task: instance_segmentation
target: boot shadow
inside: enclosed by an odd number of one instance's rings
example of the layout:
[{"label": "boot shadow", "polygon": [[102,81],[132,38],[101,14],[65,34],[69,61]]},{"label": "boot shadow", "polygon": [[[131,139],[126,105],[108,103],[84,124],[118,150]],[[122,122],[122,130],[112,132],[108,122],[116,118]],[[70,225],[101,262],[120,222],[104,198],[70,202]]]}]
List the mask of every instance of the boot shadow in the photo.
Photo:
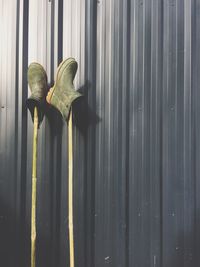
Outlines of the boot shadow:
[{"label": "boot shadow", "polygon": [[83,135],[85,134],[89,126],[94,126],[100,122],[102,120],[101,119],[96,113],[96,111],[91,108],[88,103],[88,95],[91,85],[87,80],[86,83],[77,90],[82,96],[73,102],[73,121],[76,126]]},{"label": "boot shadow", "polygon": [[46,102],[45,109],[45,114],[47,119],[49,123],[50,130],[52,135],[55,136],[62,135],[63,124],[63,120],[61,115],[57,109],[56,109],[52,106],[47,103]]}]

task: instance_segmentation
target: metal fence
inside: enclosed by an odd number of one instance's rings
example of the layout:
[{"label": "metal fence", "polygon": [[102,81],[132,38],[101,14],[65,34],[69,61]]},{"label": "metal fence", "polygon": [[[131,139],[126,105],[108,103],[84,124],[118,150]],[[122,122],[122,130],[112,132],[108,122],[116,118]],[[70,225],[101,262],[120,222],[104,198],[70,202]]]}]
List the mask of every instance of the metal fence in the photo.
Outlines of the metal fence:
[{"label": "metal fence", "polygon": [[[70,56],[75,57],[79,65],[75,86],[84,94],[84,100],[77,110],[77,121],[74,127],[74,140],[75,170],[74,177],[75,265],[81,267],[200,267],[200,193],[200,89],[200,0],[26,0],[0,0],[0,197],[0,267],[30,267],[30,225],[32,121],[24,103],[28,95],[27,78],[27,65],[34,61],[40,62],[47,69],[49,88],[53,83],[56,69],[61,60]],[[57,267],[69,266],[68,242],[67,193],[67,127],[55,110],[48,107],[45,118],[39,131],[39,152],[37,228],[38,235],[37,246],[37,267]]]}]

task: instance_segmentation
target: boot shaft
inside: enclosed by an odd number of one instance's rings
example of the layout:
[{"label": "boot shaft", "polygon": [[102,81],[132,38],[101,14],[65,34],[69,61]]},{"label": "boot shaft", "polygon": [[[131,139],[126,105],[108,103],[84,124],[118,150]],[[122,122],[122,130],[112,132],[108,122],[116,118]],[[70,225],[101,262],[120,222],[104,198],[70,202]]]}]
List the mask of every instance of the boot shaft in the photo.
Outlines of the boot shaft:
[{"label": "boot shaft", "polygon": [[34,117],[34,107],[36,106],[38,110],[38,112],[39,126],[44,116],[44,111],[45,99],[47,92],[47,76],[46,72],[42,66],[38,63],[31,63],[28,69],[28,82],[31,92],[31,96],[28,98],[26,102],[27,106],[31,113],[32,121]]}]

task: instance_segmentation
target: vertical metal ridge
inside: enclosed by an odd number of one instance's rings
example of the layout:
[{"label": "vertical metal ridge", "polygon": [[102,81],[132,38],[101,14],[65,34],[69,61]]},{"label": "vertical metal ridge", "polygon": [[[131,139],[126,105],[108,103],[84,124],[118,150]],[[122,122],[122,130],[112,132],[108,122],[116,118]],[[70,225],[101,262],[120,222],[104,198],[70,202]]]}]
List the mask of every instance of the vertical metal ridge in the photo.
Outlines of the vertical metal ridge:
[{"label": "vertical metal ridge", "polygon": [[[101,147],[102,142],[103,144],[102,129],[100,122],[96,127],[95,136],[96,134],[95,147],[95,156],[96,160],[95,177],[95,209],[95,233],[94,249],[95,249],[94,253],[96,256],[94,259],[95,266],[99,266],[103,264],[102,262],[104,258],[105,243],[102,243],[102,237],[105,236],[105,227],[103,221],[102,204],[103,206],[105,198],[104,196],[104,191],[103,194],[99,191],[105,183],[105,177],[104,173],[105,168],[103,167],[101,153],[105,153],[105,144]],[[98,116],[101,120],[105,120],[104,110],[102,105],[102,101],[104,101],[104,96],[103,92],[104,86],[104,55],[101,54],[104,52],[104,41],[102,21],[105,20],[105,12],[103,12],[103,7],[105,11],[105,2],[99,1],[97,4],[97,45],[96,52],[97,50],[96,69],[96,101],[95,99],[96,105],[95,110]],[[102,227],[102,231],[100,235],[99,231],[100,227]],[[104,249],[100,250],[101,244],[102,244]]]},{"label": "vertical metal ridge", "polygon": [[161,192],[162,184],[162,90],[162,68],[163,64],[162,59],[163,53],[162,48],[163,44],[162,40],[163,36],[163,21],[162,4],[159,0],[154,2],[152,0],[151,13],[152,20],[151,23],[151,32],[152,30],[151,39],[151,83],[150,116],[150,191],[150,208],[152,213],[151,216],[151,232],[150,236],[151,242],[151,253],[150,258],[151,266],[155,267],[158,266],[162,266],[162,190]]},{"label": "vertical metal ridge", "polygon": [[124,134],[125,140],[125,151],[124,155],[125,159],[124,158],[125,164],[124,162],[125,174],[125,212],[126,228],[125,235],[126,233],[125,240],[125,256],[126,258],[125,263],[127,267],[129,267],[130,257],[130,249],[129,224],[129,206],[130,208],[129,199],[129,194],[130,162],[130,149],[129,151],[130,138],[129,131],[130,131],[129,127],[130,115],[129,117],[130,107],[130,98],[129,100],[130,94],[131,85],[130,83],[131,79],[131,75],[130,71],[131,69],[130,65],[131,47],[131,10],[132,4],[131,6],[131,1],[127,0],[127,4],[126,5],[127,9],[124,17],[127,17],[127,20],[125,22],[127,26],[126,29],[125,40],[127,40],[127,42],[125,46],[125,50],[124,57],[127,61],[124,68],[124,75],[125,89],[124,87],[125,95],[124,99],[125,107],[125,119],[124,117],[125,125],[125,136]]},{"label": "vertical metal ridge", "polygon": [[[96,71],[97,67],[96,56],[97,29],[97,3],[91,0],[84,2],[86,3],[85,10],[86,10],[85,17],[86,32],[85,33],[85,65],[86,91],[85,93],[86,103],[89,106],[85,109],[86,113],[86,117],[85,121],[87,124],[87,130],[84,128],[86,148],[85,151],[85,163],[86,167],[85,170],[86,192],[86,212],[85,216],[86,228],[86,266],[90,267],[95,266],[95,259],[96,255],[95,250],[95,218],[96,220],[95,211],[95,195],[96,191],[95,188],[96,182],[94,178],[95,176],[96,162],[95,141],[96,126],[94,122],[92,124],[92,115],[95,111],[96,103]],[[100,117],[96,117],[96,121],[98,121]]]},{"label": "vertical metal ridge", "polygon": [[192,35],[192,3],[185,2],[185,35],[184,44],[185,50],[184,73],[184,197],[184,210],[185,214],[184,219],[184,227],[188,234],[189,235],[184,235],[184,266],[194,263],[194,234],[194,209],[195,205],[194,200],[194,173],[192,161],[193,161],[193,157],[192,153],[194,148],[192,145],[193,130],[192,123],[192,115],[193,103],[192,98],[193,94],[192,81]]},{"label": "vertical metal ridge", "polygon": [[[16,244],[20,242],[19,233],[18,229],[20,228],[19,217],[20,200],[19,199],[19,192],[18,187],[19,189],[18,169],[18,165],[19,161],[17,160],[19,151],[18,152],[19,145],[19,141],[18,143],[19,137],[19,114],[18,112],[20,103],[18,101],[20,92],[19,91],[19,79],[20,81],[19,73],[20,63],[19,65],[20,34],[20,4],[21,6],[20,0],[17,0],[16,13],[16,38],[15,51],[16,55],[15,66],[15,114],[15,139],[14,158],[16,159],[14,163],[14,171],[16,175],[15,184],[15,210],[16,214],[15,221],[15,242]],[[20,251],[19,247],[17,247],[15,255],[15,262],[19,262],[20,256]]]},{"label": "vertical metal ridge", "polygon": [[199,91],[197,86],[199,77],[198,73],[199,61],[199,53],[195,54],[198,49],[199,45],[199,39],[198,26],[199,28],[198,20],[199,20],[197,11],[199,7],[199,1],[195,1],[195,3],[193,3],[192,12],[192,52],[193,52],[192,57],[192,63],[193,61],[192,70],[192,79],[193,97],[192,102],[193,100],[193,122],[194,126],[193,139],[194,152],[193,157],[193,164],[195,180],[194,186],[195,185],[194,193],[195,201],[195,223],[194,221],[195,226],[194,235],[195,233],[194,242],[194,261],[198,263],[199,261],[199,255],[198,250],[200,238],[199,240],[199,226],[198,228],[199,217],[198,213],[199,207],[199,202],[198,195],[197,191],[199,187],[199,163],[198,165],[199,159],[199,123],[198,116],[199,108],[198,101],[199,97],[198,93]]}]

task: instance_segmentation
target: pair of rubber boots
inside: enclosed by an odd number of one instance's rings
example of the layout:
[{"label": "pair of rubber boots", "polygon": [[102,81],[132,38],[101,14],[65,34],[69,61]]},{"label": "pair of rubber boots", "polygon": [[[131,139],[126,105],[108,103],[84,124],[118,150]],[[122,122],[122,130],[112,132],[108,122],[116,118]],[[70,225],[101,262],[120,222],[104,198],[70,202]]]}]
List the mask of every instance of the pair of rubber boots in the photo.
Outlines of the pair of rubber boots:
[{"label": "pair of rubber boots", "polygon": [[38,63],[31,63],[28,69],[28,81],[31,92],[31,96],[27,100],[27,106],[31,113],[32,120],[34,116],[34,107],[38,107],[38,119],[40,124],[44,116],[44,107],[46,101],[60,112],[65,120],[67,121],[71,107],[73,101],[80,97],[82,95],[75,90],[73,83],[74,78],[76,74],[78,65],[74,58],[69,58],[61,62],[57,70],[56,78],[54,86],[48,92],[47,81],[47,76],[46,72],[42,66]]}]

